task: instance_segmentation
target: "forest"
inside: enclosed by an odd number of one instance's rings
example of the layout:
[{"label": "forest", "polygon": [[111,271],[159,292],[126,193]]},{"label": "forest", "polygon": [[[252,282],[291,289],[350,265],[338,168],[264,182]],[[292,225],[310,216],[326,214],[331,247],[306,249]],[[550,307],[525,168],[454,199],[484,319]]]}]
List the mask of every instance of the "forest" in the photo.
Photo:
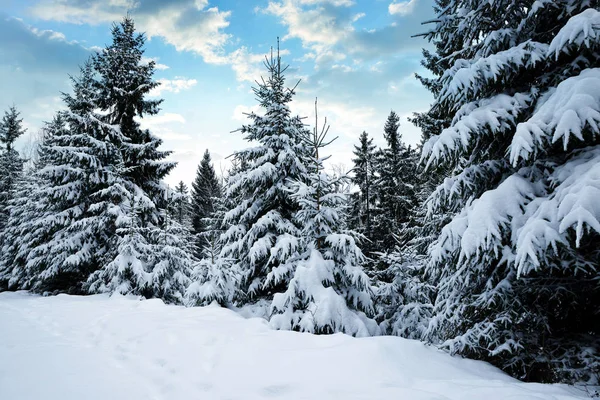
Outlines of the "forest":
[{"label": "forest", "polygon": [[[14,143],[26,131],[17,105],[5,110],[0,126],[0,291],[25,290],[43,295],[116,293],[134,295],[190,307],[214,304],[233,309],[249,306],[266,319],[271,328],[321,334],[343,333],[357,337],[390,335],[423,341],[455,355],[488,362],[523,381],[600,385],[600,3],[596,0],[434,0],[436,18],[423,24],[423,34],[435,51],[423,50],[422,63],[429,73],[416,77],[435,99],[428,110],[409,118],[423,133],[417,147],[405,144],[398,114],[390,111],[383,132],[363,132],[355,144],[351,171],[338,171],[327,160],[340,139],[330,134],[326,117],[319,114],[319,103],[328,101],[325,93],[315,103],[314,121],[290,112],[299,83],[286,78],[288,64],[277,43],[265,57],[262,79],[252,87],[260,111],[247,114],[247,121],[233,134],[242,135],[248,146],[230,155],[231,166],[222,176],[214,170],[209,144],[192,183],[169,188],[163,180],[175,166],[159,138],[139,125],[144,117],[159,114],[162,100],[149,98],[148,93],[160,84],[153,77],[156,62],[144,60],[146,36],[138,31],[130,14],[112,25],[112,42],[92,55],[71,78],[71,92],[62,94],[64,108],[47,121],[33,157],[23,158]],[[385,138],[384,148],[375,147],[373,135]]]}]

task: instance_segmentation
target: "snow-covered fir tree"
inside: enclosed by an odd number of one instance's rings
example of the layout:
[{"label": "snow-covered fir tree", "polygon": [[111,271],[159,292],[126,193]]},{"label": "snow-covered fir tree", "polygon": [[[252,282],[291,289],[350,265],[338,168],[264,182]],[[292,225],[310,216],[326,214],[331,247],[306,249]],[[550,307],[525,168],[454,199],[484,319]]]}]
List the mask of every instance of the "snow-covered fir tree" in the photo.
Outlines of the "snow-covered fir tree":
[{"label": "snow-covered fir tree", "polygon": [[186,290],[190,283],[190,274],[193,267],[190,244],[187,240],[188,231],[176,222],[169,223],[167,218],[166,226],[143,225],[140,209],[138,205],[140,197],[130,198],[130,206],[123,209],[127,213],[118,219],[116,237],[118,238],[116,256],[100,270],[95,272],[88,280],[88,290],[93,293],[100,292],[115,292],[123,294],[135,294],[150,298],[157,297],[168,303],[174,303],[183,304]]},{"label": "snow-covered fir tree", "polygon": [[[373,237],[373,221],[377,211],[377,190],[375,186],[377,180],[376,173],[376,147],[373,143],[373,139],[368,136],[367,132],[363,131],[359,138],[359,145],[355,145],[353,152],[355,157],[353,160],[354,165],[353,172],[352,181],[359,190],[353,197],[353,205],[352,209],[353,213],[350,217],[350,221],[351,227],[363,234],[371,241]],[[369,246],[367,242],[366,247],[371,251],[374,246]]]},{"label": "snow-covered fir tree", "polygon": [[[81,291],[80,283],[87,278],[88,274],[102,264],[104,256],[111,246],[111,223],[117,216],[111,206],[115,197],[121,195],[122,186],[112,167],[120,162],[119,141],[119,132],[99,120],[99,115],[95,114],[95,96],[92,64],[88,63],[81,68],[81,76],[72,79],[73,95],[62,96],[68,110],[55,119],[47,131],[48,136],[43,143],[40,169],[34,174],[37,185],[28,196],[37,201],[36,210],[31,216],[30,210],[19,210],[11,223],[18,231],[28,230],[25,243],[19,245],[29,249],[28,253],[18,252],[12,262],[15,269],[25,269],[22,282],[17,283],[20,287],[43,291]],[[60,126],[64,121],[67,126]]]},{"label": "snow-covered fir tree", "polygon": [[[34,202],[19,200],[11,209],[10,242],[2,262],[7,269],[5,274],[13,287],[54,292],[92,292],[117,291],[162,298],[166,301],[182,302],[192,264],[191,248],[187,239],[189,235],[184,227],[168,219],[168,189],[159,182],[175,165],[162,160],[169,154],[158,149],[161,142],[148,131],[140,129],[137,118],[158,112],[158,101],[145,101],[144,96],[158,84],[151,79],[154,63],[142,63],[144,36],[135,33],[133,21],[128,17],[113,27],[113,43],[81,68],[81,75],[73,80],[73,94],[62,96],[68,109],[47,127],[48,134],[41,149],[40,161],[32,181],[23,185],[32,189],[29,195]],[[143,274],[138,267],[124,272],[116,266],[123,266],[123,258],[131,257],[131,249],[150,249],[152,254],[144,259]],[[135,215],[130,209],[135,203]]]},{"label": "snow-covered fir tree", "polygon": [[225,226],[223,222],[224,215],[227,209],[225,197],[215,197],[212,204],[213,208],[212,214],[204,220],[204,230],[201,234],[200,262],[195,265],[191,278],[192,282],[186,291],[186,304],[191,305],[206,305],[215,302],[223,306],[231,305],[235,299],[239,297],[240,283],[240,275],[234,267],[234,259],[223,258],[220,254],[223,246],[223,240],[221,236],[224,231]]},{"label": "snow-covered fir tree", "polygon": [[159,149],[163,141],[152,134],[149,130],[140,128],[139,119],[145,116],[158,114],[161,100],[147,98],[149,92],[160,84],[152,78],[155,67],[155,61],[146,62],[142,59],[144,54],[145,34],[136,33],[133,19],[129,15],[121,22],[112,26],[112,43],[94,57],[93,64],[98,77],[96,84],[98,107],[106,113],[101,119],[106,123],[118,126],[120,133],[125,139],[120,146],[124,164],[124,176],[141,190],[143,194],[139,207],[140,217],[144,224],[149,223],[156,224],[160,223],[161,210],[165,207],[165,189],[161,181],[174,167],[176,163],[163,160],[171,153]]},{"label": "snow-covered fir tree", "polygon": [[5,230],[0,233],[0,290],[7,289],[19,289],[28,288],[27,284],[32,275],[26,265],[29,256],[36,247],[44,242],[46,232],[43,221],[47,211],[47,198],[44,194],[45,181],[40,178],[39,171],[50,161],[50,155],[47,149],[54,136],[59,136],[68,133],[64,113],[58,112],[51,122],[46,123],[42,130],[43,137],[38,149],[37,162],[33,165],[33,169],[26,174],[19,180],[9,205],[10,213]]},{"label": "snow-covered fir tree", "polygon": [[20,115],[15,106],[11,106],[5,113],[0,124],[0,234],[4,229],[9,215],[8,204],[13,196],[19,179],[23,169],[23,161],[15,147],[15,143],[16,139],[25,133]]},{"label": "snow-covered fir tree", "polygon": [[216,210],[216,204],[222,196],[222,188],[213,166],[211,159],[210,153],[207,148],[204,153],[203,157],[197,169],[196,176],[192,184],[191,201],[192,225],[192,232],[195,236],[196,249],[195,250],[198,257],[202,258],[203,249],[210,243],[206,242],[207,237],[206,233],[209,231],[210,219],[213,217]]},{"label": "snow-covered fir tree", "polygon": [[[596,0],[508,1],[438,0],[435,26],[427,36],[436,44],[437,52],[426,64],[440,79],[428,81],[436,99],[431,112],[419,121],[433,130],[422,151],[426,165],[447,175],[427,201],[430,221],[435,224],[440,215],[452,217],[430,247],[427,271],[438,287],[432,318],[425,337],[455,353],[485,359],[523,379],[597,383],[600,369],[600,347],[597,311],[600,307],[599,272],[600,209],[597,200],[600,189],[598,182],[600,115],[600,10]],[[441,58],[446,68],[433,67]]]},{"label": "snow-covered fir tree", "polygon": [[379,212],[374,216],[373,229],[373,238],[379,251],[391,251],[397,243],[399,237],[403,236],[401,231],[409,221],[418,203],[417,192],[419,184],[419,178],[417,172],[418,161],[417,154],[410,146],[406,146],[399,131],[400,124],[398,115],[392,111],[385,122],[384,129],[384,134],[387,144],[386,148],[377,151],[375,164],[377,173],[376,179],[373,186],[377,188],[376,192]]},{"label": "snow-covered fir tree", "polygon": [[183,226],[191,227],[192,211],[191,200],[188,187],[183,181],[180,181],[173,190],[172,197],[169,208],[171,216],[177,223]]},{"label": "snow-covered fir tree", "polygon": [[131,269],[124,275],[119,268],[123,266],[122,254],[118,253],[87,278],[86,287],[91,292],[117,291],[142,295],[146,297],[158,297],[170,302],[182,302],[186,284],[189,280],[192,258],[183,226],[168,221],[168,189],[160,182],[174,167],[176,163],[164,161],[170,152],[159,150],[162,141],[146,129],[141,129],[138,119],[158,113],[161,100],[149,100],[145,98],[159,83],[152,79],[155,62],[143,62],[145,36],[136,32],[133,20],[127,15],[122,22],[113,26],[111,44],[94,58],[94,68],[97,73],[96,88],[99,108],[105,112],[101,118],[104,123],[117,127],[123,139],[119,146],[122,163],[119,174],[126,192],[120,201],[121,210],[126,209],[127,204],[135,205],[134,223],[128,227],[126,218],[118,218],[115,224],[116,231],[114,247],[131,249],[137,246],[133,241],[140,240],[139,249],[149,246],[156,250],[151,258],[145,260],[144,269]]},{"label": "snow-covered fir tree", "polygon": [[294,218],[297,225],[301,227],[300,247],[303,251],[287,261],[294,268],[286,290],[281,293],[276,293],[272,301],[270,323],[274,328],[302,331],[320,334],[342,332],[356,336],[368,336],[378,333],[377,324],[370,317],[374,312],[370,282],[361,265],[367,260],[358,246],[355,233],[341,229],[347,199],[345,195],[338,190],[341,186],[337,180],[349,179],[343,176],[334,178],[325,172],[323,163],[328,158],[320,156],[320,152],[327,145],[326,136],[328,129],[325,122],[323,129],[318,131],[316,124],[312,133],[304,137],[312,153],[307,159],[308,170],[306,179],[294,181],[292,187],[294,199],[298,201],[300,208]]},{"label": "snow-covered fir tree", "polygon": [[309,151],[302,139],[305,129],[300,117],[292,117],[289,106],[295,91],[285,86],[285,71],[278,52],[265,60],[268,75],[267,79],[260,82],[254,90],[263,114],[252,113],[247,116],[252,122],[239,129],[254,146],[234,154],[239,170],[229,178],[226,190],[226,196],[232,208],[224,214],[224,223],[229,226],[223,236],[222,258],[235,260],[234,266],[242,276],[241,283],[242,292],[249,298],[268,297],[279,288],[285,287],[293,270],[292,260],[297,256],[300,232],[294,220],[295,215],[299,208],[297,200],[292,197],[290,187],[292,181],[302,180],[307,174],[304,157]]}]

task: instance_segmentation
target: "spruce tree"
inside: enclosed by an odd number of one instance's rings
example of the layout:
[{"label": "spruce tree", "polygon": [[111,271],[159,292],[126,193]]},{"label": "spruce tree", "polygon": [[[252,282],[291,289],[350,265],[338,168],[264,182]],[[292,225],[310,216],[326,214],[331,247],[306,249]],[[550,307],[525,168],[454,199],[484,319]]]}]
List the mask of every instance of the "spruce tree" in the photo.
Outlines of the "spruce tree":
[{"label": "spruce tree", "polygon": [[28,282],[35,274],[26,267],[28,258],[32,251],[46,239],[46,229],[42,221],[48,213],[47,204],[48,199],[44,194],[44,189],[47,184],[45,180],[41,179],[39,172],[51,160],[47,145],[56,137],[67,133],[66,121],[63,112],[56,114],[52,121],[45,124],[43,130],[44,134],[38,150],[38,161],[34,165],[32,170],[18,181],[14,195],[9,203],[10,214],[5,230],[0,233],[0,290],[7,289],[22,289],[29,288]]},{"label": "spruce tree", "polygon": [[172,195],[173,197],[169,209],[172,218],[179,224],[187,227],[191,227],[192,212],[191,211],[191,201],[187,185],[182,181],[180,181],[173,191]]},{"label": "spruce tree", "polygon": [[377,151],[375,164],[377,175],[374,185],[377,189],[378,214],[374,218],[373,239],[379,251],[388,252],[394,249],[399,240],[405,240],[404,233],[418,203],[417,192],[419,184],[419,179],[417,173],[418,160],[416,152],[410,147],[406,146],[399,131],[400,124],[398,115],[392,111],[388,117],[384,126],[384,135],[388,147]]},{"label": "spruce tree", "polygon": [[143,223],[159,224],[162,212],[158,211],[165,207],[165,189],[161,181],[175,166],[174,162],[163,161],[171,152],[158,149],[163,141],[146,129],[141,129],[138,119],[148,115],[158,114],[161,100],[146,98],[151,90],[158,86],[159,82],[152,80],[156,62],[142,62],[146,38],[144,34],[136,33],[133,19],[128,15],[121,23],[112,25],[112,43],[96,55],[93,60],[93,65],[98,77],[96,85],[98,107],[107,113],[101,118],[105,123],[118,126],[120,133],[125,139],[121,145],[121,150],[123,161],[123,173],[126,179],[134,184],[141,191],[140,216]]},{"label": "spruce tree", "polygon": [[207,235],[209,230],[210,220],[213,217],[216,210],[216,202],[218,202],[222,194],[221,185],[213,167],[210,154],[207,148],[197,169],[196,177],[192,185],[191,202],[192,224],[192,233],[195,235],[196,251],[197,256],[201,259],[203,250],[207,244]]},{"label": "spruce tree", "polygon": [[20,114],[14,105],[5,113],[0,124],[0,233],[5,229],[9,213],[8,205],[16,190],[16,186],[23,169],[23,161],[15,148],[15,140],[24,134],[26,130],[22,126],[22,119],[19,118]]},{"label": "spruce tree", "polygon": [[[377,191],[375,188],[376,179],[375,160],[376,147],[373,143],[373,139],[368,136],[367,132],[363,131],[359,138],[359,145],[354,147],[354,152],[355,158],[353,159],[354,165],[352,181],[359,189],[359,193],[353,198],[357,203],[352,209],[359,214],[352,216],[352,220],[359,224],[351,227],[365,235],[370,241],[372,238],[372,229],[373,221],[377,206]],[[372,247],[367,246],[370,250]]]},{"label": "spruce tree", "polygon": [[91,63],[82,66],[80,76],[72,79],[74,93],[62,96],[68,110],[55,119],[49,128],[43,145],[39,168],[34,175],[38,184],[29,195],[37,200],[36,211],[31,215],[29,207],[19,212],[23,219],[13,221],[12,225],[19,230],[27,229],[31,232],[28,239],[30,250],[26,255],[21,250],[12,261],[14,268],[24,268],[23,280],[19,284],[23,287],[41,291],[81,291],[81,284],[91,272],[100,267],[113,247],[111,241],[114,231],[111,227],[119,216],[119,200],[123,195],[124,185],[115,166],[122,164],[119,148],[122,139],[117,129],[100,121],[100,117],[96,112],[96,94],[94,90],[94,73]]},{"label": "spruce tree", "polygon": [[252,122],[239,129],[254,146],[234,154],[240,169],[229,178],[226,190],[226,196],[232,207],[225,215],[224,223],[229,227],[223,235],[224,244],[220,257],[235,260],[233,266],[242,275],[241,290],[248,298],[270,297],[277,288],[285,286],[293,270],[290,261],[297,253],[299,229],[294,220],[295,215],[299,208],[297,201],[291,196],[291,182],[301,180],[307,173],[303,157],[309,151],[301,138],[305,129],[300,117],[292,117],[289,106],[295,93],[294,89],[285,88],[285,72],[287,67],[282,67],[279,52],[264,61],[269,76],[253,89],[263,114],[252,113],[247,116]]},{"label": "spruce tree", "polygon": [[600,54],[600,14],[598,1],[564,0],[541,2],[438,0],[435,27],[428,36],[436,45],[437,53],[428,60],[442,60],[443,71],[434,63],[426,63],[438,78],[428,82],[435,98],[432,110],[418,122],[432,129],[422,151],[427,166],[447,176],[427,200],[427,223],[435,226],[449,218],[429,248],[427,272],[437,286],[433,315],[425,336],[452,352],[488,360],[522,379],[597,383],[600,369],[597,312],[600,307],[600,292],[597,285],[600,261],[600,212],[597,206],[599,153],[600,102],[598,98]]},{"label": "spruce tree", "polygon": [[143,268],[124,268],[129,272],[123,273],[119,267],[124,265],[121,253],[107,261],[87,279],[85,287],[92,292],[117,291],[152,297],[159,297],[169,302],[183,302],[186,283],[189,279],[192,258],[187,241],[182,233],[181,226],[168,222],[168,189],[160,182],[174,167],[176,163],[163,161],[171,152],[159,150],[162,141],[149,131],[140,128],[139,118],[158,113],[161,100],[149,100],[145,98],[159,83],[152,79],[155,62],[143,63],[145,36],[136,32],[133,20],[128,15],[121,23],[112,25],[112,43],[94,58],[93,65],[98,77],[95,83],[98,107],[106,112],[100,119],[105,123],[114,126],[123,138],[119,148],[122,162],[118,169],[125,191],[119,201],[121,210],[126,210],[127,204],[135,206],[135,214],[128,218],[136,222],[129,226],[126,218],[117,219],[114,226],[116,234],[113,239],[117,243],[112,247],[133,249],[137,246],[131,241],[140,240],[139,249],[149,246],[156,250],[152,257],[145,260]]},{"label": "spruce tree", "polygon": [[191,277],[192,282],[186,292],[186,301],[188,305],[206,305],[215,302],[223,306],[230,306],[240,295],[240,275],[233,266],[235,260],[220,256],[223,246],[223,239],[221,235],[225,232],[224,215],[227,209],[226,204],[226,199],[222,197],[214,197],[213,202],[214,209],[209,217],[204,219],[204,230],[201,235],[200,261],[195,265]]},{"label": "spruce tree", "polygon": [[323,334],[342,332],[356,336],[368,336],[378,333],[378,328],[375,322],[368,317],[373,315],[372,291],[369,279],[362,269],[366,259],[357,244],[357,236],[354,232],[346,231],[341,228],[347,201],[346,196],[338,190],[343,186],[340,181],[348,180],[347,176],[331,177],[324,169],[324,161],[328,158],[321,155],[323,148],[333,141],[325,141],[328,130],[326,123],[319,133],[316,122],[313,132],[305,134],[305,140],[311,152],[305,158],[308,169],[305,179],[292,181],[293,198],[298,201],[300,208],[294,218],[297,225],[301,227],[299,241],[301,253],[289,260],[288,264],[293,267],[293,273],[285,291],[275,294],[272,302],[270,324],[276,328]]}]

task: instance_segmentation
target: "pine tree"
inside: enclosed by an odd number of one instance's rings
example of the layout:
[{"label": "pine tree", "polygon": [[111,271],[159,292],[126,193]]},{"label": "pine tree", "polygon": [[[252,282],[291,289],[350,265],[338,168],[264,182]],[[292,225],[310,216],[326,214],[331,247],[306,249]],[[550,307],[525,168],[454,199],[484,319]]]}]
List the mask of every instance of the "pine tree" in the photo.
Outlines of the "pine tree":
[{"label": "pine tree", "polygon": [[[434,28],[428,36],[436,44],[437,54],[426,63],[438,78],[427,82],[436,98],[431,111],[418,122],[432,130],[422,150],[426,164],[447,176],[427,200],[428,222],[434,225],[449,218],[430,247],[427,272],[438,286],[433,315],[425,336],[452,352],[491,361],[516,376],[528,380],[597,382],[600,366],[597,311],[600,307],[600,295],[597,284],[600,261],[600,211],[597,206],[598,182],[600,101],[598,97],[600,54],[600,14],[598,1],[561,0],[546,2],[439,0]],[[433,60],[443,60],[443,72],[435,64]]]},{"label": "pine tree", "polygon": [[290,194],[290,182],[302,179],[307,173],[302,157],[309,151],[301,139],[305,128],[300,118],[292,116],[288,105],[294,96],[294,89],[285,88],[285,69],[278,54],[267,59],[265,63],[269,76],[253,89],[265,115],[248,114],[251,124],[243,126],[240,130],[248,141],[256,143],[255,147],[234,153],[241,169],[229,178],[226,190],[226,196],[233,207],[225,213],[224,223],[229,227],[223,235],[224,245],[220,257],[235,260],[234,268],[242,274],[242,290],[249,298],[268,297],[275,291],[286,284],[293,267],[289,262],[296,255],[298,243],[299,229],[294,222],[294,217],[299,207],[297,202]]},{"label": "pine tree", "polygon": [[300,244],[303,252],[290,262],[295,267],[287,288],[284,292],[275,294],[271,307],[271,325],[278,329],[286,329],[318,333],[329,333],[342,332],[357,336],[367,336],[379,332],[376,323],[367,316],[373,314],[372,292],[369,279],[362,269],[362,265],[366,260],[359,247],[354,233],[340,229],[346,203],[346,196],[338,190],[341,186],[338,181],[348,179],[344,176],[333,178],[325,172],[323,163],[328,158],[320,156],[320,151],[332,141],[326,142],[327,129],[326,123],[319,133],[316,123],[312,134],[307,134],[305,139],[313,154],[307,158],[308,170],[306,179],[293,182],[294,198],[300,203],[300,208],[295,217],[297,224],[302,227]]},{"label": "pine tree", "polygon": [[19,118],[20,114],[13,105],[5,113],[0,124],[0,233],[4,230],[9,215],[8,204],[13,196],[16,189],[16,184],[19,179],[23,169],[23,161],[16,150],[14,145],[17,138],[24,134],[26,130],[22,126],[22,119]]},{"label": "pine tree", "polygon": [[198,167],[195,179],[192,185],[191,203],[192,221],[192,232],[196,238],[196,253],[198,257],[202,258],[202,251],[208,243],[206,242],[208,229],[210,224],[209,220],[216,211],[215,204],[221,196],[222,189],[211,161],[210,154],[207,148]]},{"label": "pine tree", "polygon": [[376,147],[373,143],[373,139],[368,137],[367,132],[362,132],[359,138],[359,145],[354,147],[354,152],[355,158],[353,159],[354,165],[352,181],[359,189],[359,193],[353,198],[357,203],[353,208],[358,214],[351,217],[353,221],[359,224],[351,227],[356,229],[370,240],[372,239],[372,228],[374,216],[376,212],[376,206],[377,192],[375,188],[376,179],[375,163],[376,165],[375,154]]}]

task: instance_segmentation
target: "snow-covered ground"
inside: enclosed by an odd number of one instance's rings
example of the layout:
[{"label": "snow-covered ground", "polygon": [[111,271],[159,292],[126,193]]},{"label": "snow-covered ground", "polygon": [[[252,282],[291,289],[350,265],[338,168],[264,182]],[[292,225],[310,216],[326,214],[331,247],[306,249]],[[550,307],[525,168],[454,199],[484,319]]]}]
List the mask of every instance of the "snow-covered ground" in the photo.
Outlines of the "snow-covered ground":
[{"label": "snow-covered ground", "polygon": [[232,311],[214,306],[199,308],[166,306],[159,300],[139,300],[127,297],[90,296],[84,297],[62,295],[46,298],[19,292],[0,294],[0,398],[8,400],[77,400],[230,399],[251,400],[255,399],[318,400],[332,399],[479,400],[561,400],[586,398],[585,394],[568,386],[520,383],[486,363],[455,358],[417,342],[394,337],[354,338],[344,335],[320,336],[271,330],[263,319],[245,319]]}]

